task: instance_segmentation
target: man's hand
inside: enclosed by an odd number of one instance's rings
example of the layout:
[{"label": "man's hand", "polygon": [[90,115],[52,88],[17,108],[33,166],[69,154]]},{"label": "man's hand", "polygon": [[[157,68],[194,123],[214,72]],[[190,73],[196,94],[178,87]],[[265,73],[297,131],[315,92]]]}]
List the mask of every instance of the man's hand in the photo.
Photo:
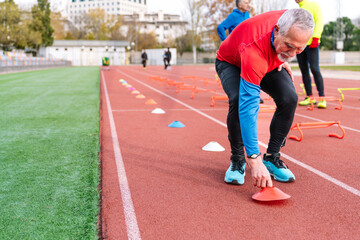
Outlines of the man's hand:
[{"label": "man's hand", "polygon": [[251,174],[253,178],[254,187],[255,186],[256,186],[260,188],[269,187],[273,187],[272,181],[269,172],[265,166],[262,161],[262,157],[261,155],[256,158],[257,159],[252,159],[248,158],[247,161],[248,164],[251,169]]},{"label": "man's hand", "polygon": [[283,67],[284,68],[286,69],[289,74],[293,82],[294,82],[294,77],[292,73],[290,65],[286,62],[285,62],[278,67],[278,71],[281,71]]}]

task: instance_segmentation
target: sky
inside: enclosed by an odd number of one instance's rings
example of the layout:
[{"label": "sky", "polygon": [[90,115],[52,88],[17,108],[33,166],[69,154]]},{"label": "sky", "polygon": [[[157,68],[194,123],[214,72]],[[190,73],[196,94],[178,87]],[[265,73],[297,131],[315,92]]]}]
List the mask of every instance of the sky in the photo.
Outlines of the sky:
[{"label": "sky", "polygon": [[[322,8],[323,11],[324,23],[328,23],[329,21],[333,21],[337,18],[339,14],[338,9],[340,10],[341,16],[346,16],[351,19],[360,18],[360,0],[316,0]],[[161,10],[165,13],[176,14],[183,16],[185,16],[186,8],[184,4],[186,0],[147,0],[148,11],[152,12],[156,12]],[[64,8],[67,0],[50,0],[52,5],[57,5],[58,9]],[[14,0],[19,5],[24,5],[24,4],[28,6],[38,1],[34,0]],[[288,0],[288,8],[294,8],[298,7],[294,0]],[[340,8],[338,6],[338,2],[341,2]],[[4,0],[0,0],[1,3]]]}]

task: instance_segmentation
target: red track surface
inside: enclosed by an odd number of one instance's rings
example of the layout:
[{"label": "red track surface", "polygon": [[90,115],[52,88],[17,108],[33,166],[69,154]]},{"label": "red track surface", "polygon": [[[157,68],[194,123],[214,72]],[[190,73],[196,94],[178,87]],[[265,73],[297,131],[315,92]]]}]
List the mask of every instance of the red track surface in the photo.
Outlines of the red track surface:
[{"label": "red track surface", "polygon": [[[169,71],[164,71],[161,67],[151,66],[144,70],[139,66],[111,67],[111,71],[102,71],[101,82],[102,210],[101,216],[102,234],[104,239],[125,239],[129,238],[154,239],[360,239],[359,223],[360,219],[360,172],[359,168],[360,114],[359,92],[344,92],[343,110],[334,110],[336,103],[328,102],[328,108],[310,111],[303,107],[298,107],[294,123],[299,122],[329,121],[340,120],[346,131],[345,139],[330,138],[326,135],[331,132],[341,133],[337,127],[304,130],[304,138],[300,143],[289,139],[282,151],[282,158],[296,176],[296,182],[287,184],[274,182],[275,186],[292,196],[289,200],[279,202],[263,203],[253,201],[250,197],[261,189],[253,187],[249,169],[246,169],[245,186],[226,185],[223,180],[225,172],[229,164],[229,148],[226,125],[227,105],[226,101],[217,101],[215,107],[210,107],[210,97],[212,93],[205,92],[196,94],[194,99],[190,99],[191,92],[187,91],[176,93],[176,87],[166,88],[165,84],[147,80],[147,76],[163,76],[180,81],[183,75],[214,78],[215,72],[213,66],[175,66]],[[359,87],[359,81],[325,79],[325,88],[327,96],[340,96],[336,88]],[[258,118],[259,138],[262,153],[269,136],[269,125],[273,113],[260,113]],[[207,152],[200,149],[211,141],[216,141],[225,148],[226,152]],[[120,83],[119,79],[124,79],[147,98],[139,99]],[[171,128],[167,126],[176,120],[185,124],[186,128]],[[150,112],[155,108],[162,108],[167,113],[158,115]],[[146,105],[145,102],[150,99],[156,100],[157,105]],[[295,86],[300,93],[300,78],[296,77]],[[124,166],[125,173],[117,168],[116,161]],[[112,136],[110,123],[112,117],[115,131]],[[272,100],[266,100],[265,104],[273,104]],[[215,88],[214,84],[203,88]],[[108,107],[112,107],[110,116]],[[289,134],[298,134],[296,130]]]}]

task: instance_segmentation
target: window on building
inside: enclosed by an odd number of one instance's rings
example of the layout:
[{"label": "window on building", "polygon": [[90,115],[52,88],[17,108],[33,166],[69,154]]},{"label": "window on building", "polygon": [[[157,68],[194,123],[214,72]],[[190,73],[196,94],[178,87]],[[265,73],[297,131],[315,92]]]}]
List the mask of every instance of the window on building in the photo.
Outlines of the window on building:
[{"label": "window on building", "polygon": [[164,30],[168,30],[169,27],[168,26],[164,26]]},{"label": "window on building", "polygon": [[72,2],[76,2],[76,0],[72,0]]},{"label": "window on building", "polygon": [[140,5],[141,4],[141,0],[139,0]]},{"label": "window on building", "polygon": [[146,5],[146,0],[144,0],[144,5]]}]

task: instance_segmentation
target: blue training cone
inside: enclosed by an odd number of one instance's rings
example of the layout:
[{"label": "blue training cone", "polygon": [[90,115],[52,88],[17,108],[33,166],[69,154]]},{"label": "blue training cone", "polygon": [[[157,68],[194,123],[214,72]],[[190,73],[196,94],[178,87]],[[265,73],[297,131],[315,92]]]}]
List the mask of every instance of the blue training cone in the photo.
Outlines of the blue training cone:
[{"label": "blue training cone", "polygon": [[167,126],[169,127],[176,128],[181,128],[186,126],[182,123],[178,121],[175,121],[173,122]]}]

